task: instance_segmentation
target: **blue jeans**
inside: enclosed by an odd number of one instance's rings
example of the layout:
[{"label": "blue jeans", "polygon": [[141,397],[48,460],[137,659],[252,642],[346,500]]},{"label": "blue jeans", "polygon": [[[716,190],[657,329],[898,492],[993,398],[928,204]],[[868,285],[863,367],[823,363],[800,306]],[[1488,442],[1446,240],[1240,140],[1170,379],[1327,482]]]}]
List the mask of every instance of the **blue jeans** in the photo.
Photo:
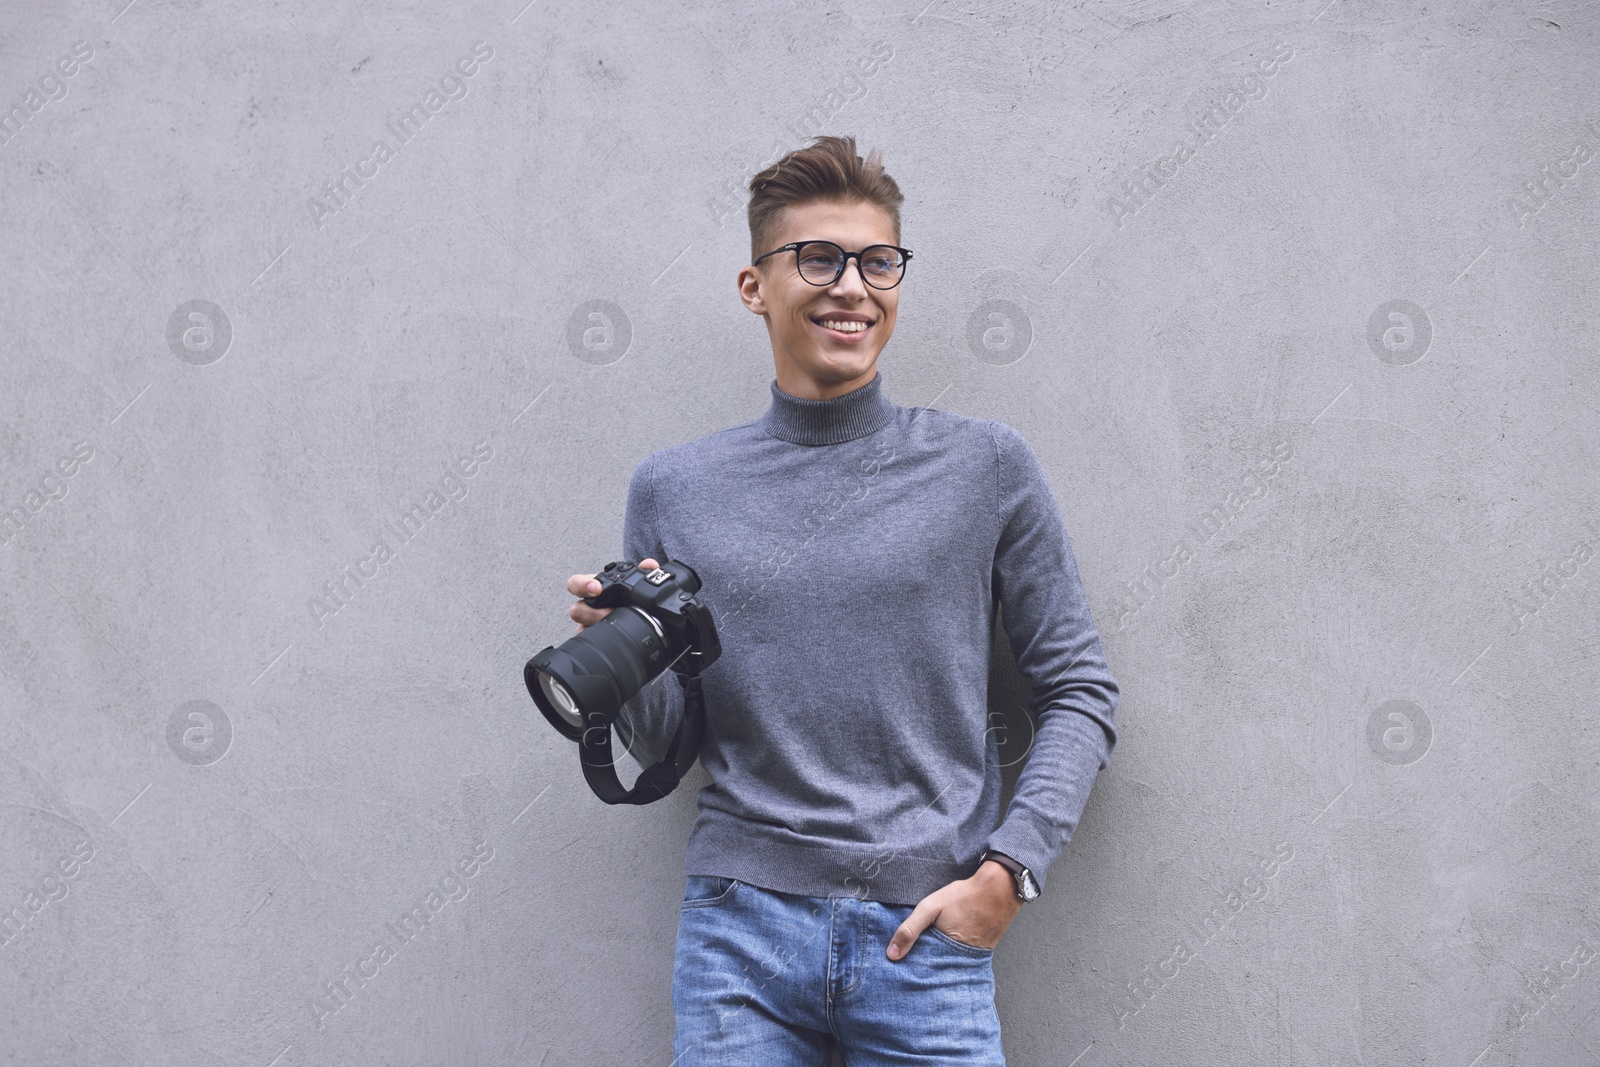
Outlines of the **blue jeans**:
[{"label": "blue jeans", "polygon": [[848,1067],[948,1064],[1005,1065],[994,1001],[993,950],[962,944],[930,925],[900,961],[886,957],[887,943],[913,907],[864,901],[851,896],[820,898],[781,893],[725,877],[687,875],[676,941],[672,994],[676,1020],[673,1067],[826,1067],[836,1046]]}]

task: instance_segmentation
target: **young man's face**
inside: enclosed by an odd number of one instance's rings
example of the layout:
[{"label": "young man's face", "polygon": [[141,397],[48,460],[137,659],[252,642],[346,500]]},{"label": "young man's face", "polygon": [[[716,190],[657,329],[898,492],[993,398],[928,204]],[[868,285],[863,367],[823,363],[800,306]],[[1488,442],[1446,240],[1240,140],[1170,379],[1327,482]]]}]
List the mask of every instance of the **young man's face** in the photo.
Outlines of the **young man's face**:
[{"label": "young man's face", "polygon": [[[784,251],[762,260],[759,265],[743,267],[737,276],[741,299],[751,311],[765,318],[773,350],[778,388],[806,399],[830,399],[865,385],[874,376],[876,359],[892,334],[901,287],[881,291],[865,284],[854,257],[847,260],[843,274],[831,286],[812,285],[799,275],[794,251]],[[760,255],[795,241],[830,240],[848,252],[856,252],[875,244],[898,244],[890,218],[881,208],[867,202],[817,201],[788,206],[779,213],[777,229]],[[871,324],[857,332],[840,332],[820,324],[841,319]]]}]

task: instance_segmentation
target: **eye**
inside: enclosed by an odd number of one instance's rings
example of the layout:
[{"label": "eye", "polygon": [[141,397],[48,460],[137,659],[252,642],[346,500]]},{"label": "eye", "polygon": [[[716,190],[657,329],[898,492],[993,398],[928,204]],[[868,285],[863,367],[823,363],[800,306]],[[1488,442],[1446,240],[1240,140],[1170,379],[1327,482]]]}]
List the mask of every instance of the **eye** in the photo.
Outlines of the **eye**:
[{"label": "eye", "polygon": [[864,258],[864,264],[867,270],[882,274],[897,272],[901,267],[902,261],[898,252],[891,248],[880,247],[870,250]]}]

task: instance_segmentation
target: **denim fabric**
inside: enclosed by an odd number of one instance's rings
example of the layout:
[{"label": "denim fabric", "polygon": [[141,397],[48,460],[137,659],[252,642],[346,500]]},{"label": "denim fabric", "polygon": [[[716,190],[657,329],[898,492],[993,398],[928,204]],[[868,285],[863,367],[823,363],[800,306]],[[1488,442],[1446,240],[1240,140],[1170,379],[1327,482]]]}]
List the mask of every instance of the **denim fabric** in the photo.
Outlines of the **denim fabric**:
[{"label": "denim fabric", "polygon": [[906,1065],[1005,1065],[994,1001],[993,950],[962,944],[930,925],[903,959],[893,962],[885,954],[891,936],[914,909],[845,896],[825,898],[782,893],[721,876],[687,875],[676,942],[672,995],[676,1018],[673,1067],[825,1067],[835,1046],[848,1067],[902,1067]]}]

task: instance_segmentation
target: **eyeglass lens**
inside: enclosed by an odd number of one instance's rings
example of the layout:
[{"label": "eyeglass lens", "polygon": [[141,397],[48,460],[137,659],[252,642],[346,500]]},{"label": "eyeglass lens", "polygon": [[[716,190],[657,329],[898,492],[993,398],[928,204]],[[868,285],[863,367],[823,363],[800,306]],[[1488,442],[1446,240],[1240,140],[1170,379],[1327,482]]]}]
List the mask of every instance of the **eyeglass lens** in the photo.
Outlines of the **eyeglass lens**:
[{"label": "eyeglass lens", "polygon": [[[799,270],[803,278],[813,284],[829,284],[841,275],[841,266],[845,259],[843,250],[829,242],[809,242],[798,249]],[[875,245],[862,250],[860,257],[864,278],[875,287],[888,288],[897,283],[903,274],[905,261],[900,252],[893,246]]]}]

